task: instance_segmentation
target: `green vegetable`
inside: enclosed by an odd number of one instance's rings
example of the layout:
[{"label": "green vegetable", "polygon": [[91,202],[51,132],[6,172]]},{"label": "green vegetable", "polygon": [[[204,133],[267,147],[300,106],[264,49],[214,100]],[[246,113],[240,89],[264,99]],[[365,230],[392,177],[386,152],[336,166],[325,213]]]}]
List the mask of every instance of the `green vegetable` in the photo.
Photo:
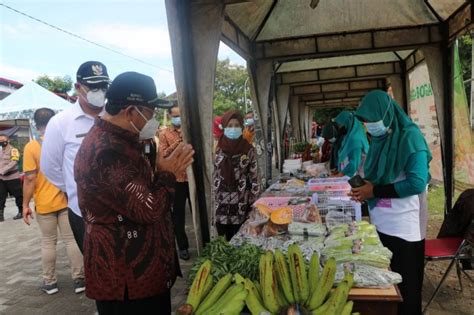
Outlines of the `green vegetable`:
[{"label": "green vegetable", "polygon": [[188,276],[189,283],[191,283],[200,267],[207,259],[211,260],[212,264],[211,274],[216,282],[225,275],[229,273],[233,274],[238,273],[244,277],[253,280],[258,280],[259,264],[259,258],[264,252],[260,247],[249,244],[245,244],[239,247],[234,247],[227,242],[224,237],[218,237],[207,244],[206,244],[201,255],[197,259],[190,270]]}]

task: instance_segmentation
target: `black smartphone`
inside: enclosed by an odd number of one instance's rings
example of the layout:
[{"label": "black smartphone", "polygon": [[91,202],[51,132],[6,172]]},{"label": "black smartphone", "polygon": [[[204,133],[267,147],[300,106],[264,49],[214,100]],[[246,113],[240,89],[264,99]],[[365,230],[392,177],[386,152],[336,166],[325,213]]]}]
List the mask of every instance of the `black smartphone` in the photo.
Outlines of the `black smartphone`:
[{"label": "black smartphone", "polygon": [[349,183],[352,188],[357,188],[365,185],[365,181],[363,179],[360,175],[356,175],[354,176],[348,180]]}]

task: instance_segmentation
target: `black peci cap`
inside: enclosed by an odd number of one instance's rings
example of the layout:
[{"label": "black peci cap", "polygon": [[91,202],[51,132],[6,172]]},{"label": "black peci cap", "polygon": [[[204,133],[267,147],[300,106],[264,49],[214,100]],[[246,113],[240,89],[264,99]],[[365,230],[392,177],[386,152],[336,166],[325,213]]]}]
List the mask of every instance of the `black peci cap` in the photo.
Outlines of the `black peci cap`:
[{"label": "black peci cap", "polygon": [[133,105],[148,107],[153,109],[158,107],[163,108],[169,108],[174,105],[170,102],[158,98],[155,84],[152,78],[148,76],[135,72],[126,72],[119,75],[115,78],[107,91],[106,96],[108,102],[108,106],[122,108],[126,106]]},{"label": "black peci cap", "polygon": [[103,83],[110,83],[110,79],[108,75],[106,66],[100,62],[96,61],[87,61],[81,65],[78,69],[76,76],[77,82],[82,84],[93,85]]}]

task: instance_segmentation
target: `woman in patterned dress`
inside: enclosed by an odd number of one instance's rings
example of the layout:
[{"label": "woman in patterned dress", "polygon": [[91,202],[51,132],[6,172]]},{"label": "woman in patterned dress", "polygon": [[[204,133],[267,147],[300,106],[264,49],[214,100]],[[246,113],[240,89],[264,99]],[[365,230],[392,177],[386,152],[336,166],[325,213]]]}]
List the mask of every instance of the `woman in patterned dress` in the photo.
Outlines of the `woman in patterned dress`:
[{"label": "woman in patterned dress", "polygon": [[224,129],[224,133],[218,141],[214,163],[214,169],[213,178],[215,221],[218,234],[225,236],[228,241],[236,234],[243,222],[247,219],[251,206],[259,194],[259,185],[257,179],[257,161],[255,148],[242,137],[243,118],[240,112],[236,110],[231,110],[222,115],[222,125]]}]

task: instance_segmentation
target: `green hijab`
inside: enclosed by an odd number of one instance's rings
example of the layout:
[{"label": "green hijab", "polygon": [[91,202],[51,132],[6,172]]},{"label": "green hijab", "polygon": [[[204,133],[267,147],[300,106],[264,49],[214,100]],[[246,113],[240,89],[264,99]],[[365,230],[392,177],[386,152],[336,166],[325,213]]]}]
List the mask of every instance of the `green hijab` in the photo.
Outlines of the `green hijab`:
[{"label": "green hijab", "polygon": [[338,153],[338,165],[340,165],[349,155],[352,151],[357,149],[361,149],[363,153],[368,153],[369,145],[365,131],[361,122],[355,117],[354,112],[343,111],[333,120],[339,127],[344,127],[347,133],[345,135]]},{"label": "green hijab", "polygon": [[338,136],[337,128],[336,127],[333,122],[330,122],[323,127],[321,135],[325,140],[329,140],[333,138],[337,138]]},{"label": "green hijab", "polygon": [[384,125],[390,129],[386,135],[378,137],[372,137],[371,142],[370,149],[366,158],[364,169],[365,173],[365,178],[376,185],[384,185],[393,183],[404,169],[409,158],[414,153],[422,151],[426,151],[428,155],[428,164],[432,157],[428,146],[418,126],[405,114],[401,108],[386,92],[379,90],[375,90],[368,93],[362,100],[355,114],[361,120],[365,122],[376,122],[382,120],[385,114]]}]

